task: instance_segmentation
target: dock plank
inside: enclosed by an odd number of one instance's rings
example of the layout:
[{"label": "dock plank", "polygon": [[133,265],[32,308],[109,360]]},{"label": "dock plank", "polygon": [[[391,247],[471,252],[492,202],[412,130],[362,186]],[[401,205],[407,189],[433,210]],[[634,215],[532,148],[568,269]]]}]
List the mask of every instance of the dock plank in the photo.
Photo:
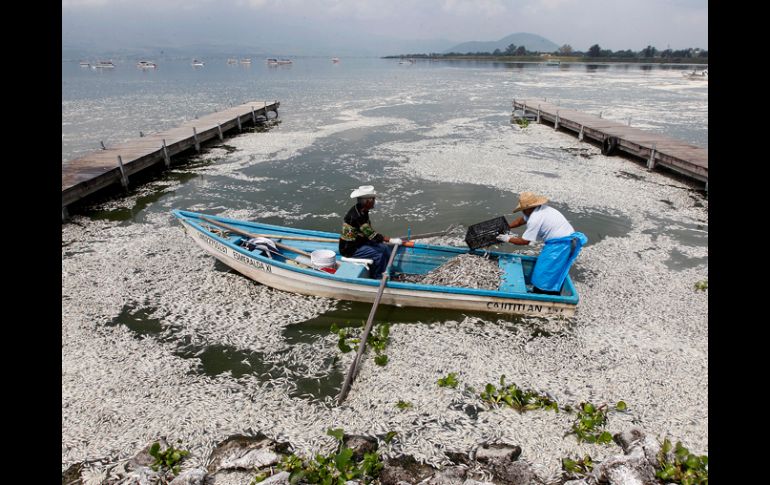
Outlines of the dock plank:
[{"label": "dock plank", "polygon": [[[135,174],[150,166],[165,160],[163,152],[163,140],[165,142],[169,157],[189,149],[195,145],[195,132],[200,143],[219,139],[219,129],[221,128],[223,137],[230,134],[228,130],[237,130],[237,118],[241,120],[242,125],[253,124],[255,116],[257,121],[267,119],[270,111],[276,114],[281,102],[275,101],[252,101],[217,112],[208,114],[161,132],[145,134],[136,138],[118,143],[62,163],[62,212],[64,216],[67,206],[113,183],[120,183],[118,157],[120,155],[126,175]],[[118,174],[117,178],[110,172],[114,171]]]},{"label": "dock plank", "polygon": [[555,123],[558,112],[559,128],[577,133],[583,128],[584,136],[596,140],[603,141],[610,136],[618,138],[618,146],[621,151],[648,161],[654,145],[655,151],[654,164],[676,167],[678,171],[688,177],[708,183],[708,150],[704,148],[654,132],[642,130],[621,122],[605,119],[580,111],[562,107],[549,102],[526,99],[514,99],[512,105],[514,110],[523,110],[528,113],[540,114],[541,121]]}]

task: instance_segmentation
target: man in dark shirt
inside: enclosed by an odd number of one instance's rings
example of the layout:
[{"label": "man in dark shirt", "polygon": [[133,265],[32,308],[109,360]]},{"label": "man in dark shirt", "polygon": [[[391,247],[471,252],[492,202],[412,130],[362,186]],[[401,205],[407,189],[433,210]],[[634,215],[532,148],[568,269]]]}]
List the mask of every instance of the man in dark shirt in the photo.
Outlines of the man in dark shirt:
[{"label": "man in dark shirt", "polygon": [[392,250],[384,241],[393,244],[403,244],[399,238],[388,238],[378,233],[372,228],[369,217],[369,210],[374,207],[376,193],[373,186],[361,186],[353,191],[350,197],[358,200],[356,204],[345,215],[339,243],[339,251],[342,256],[368,259],[372,259],[374,263],[370,270],[371,276],[376,279],[380,279],[387,266]]}]

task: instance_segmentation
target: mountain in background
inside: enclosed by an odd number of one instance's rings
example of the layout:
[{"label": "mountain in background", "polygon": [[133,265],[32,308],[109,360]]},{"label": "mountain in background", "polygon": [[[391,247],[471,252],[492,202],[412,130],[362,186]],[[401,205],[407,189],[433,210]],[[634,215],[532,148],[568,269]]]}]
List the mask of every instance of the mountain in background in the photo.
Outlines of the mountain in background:
[{"label": "mountain in background", "polygon": [[491,53],[498,49],[504,52],[509,45],[524,46],[527,51],[536,52],[550,53],[558,50],[560,46],[549,40],[535,34],[527,33],[514,33],[503,38],[497,41],[474,41],[462,43],[442,52],[444,53],[466,53],[487,52]]}]

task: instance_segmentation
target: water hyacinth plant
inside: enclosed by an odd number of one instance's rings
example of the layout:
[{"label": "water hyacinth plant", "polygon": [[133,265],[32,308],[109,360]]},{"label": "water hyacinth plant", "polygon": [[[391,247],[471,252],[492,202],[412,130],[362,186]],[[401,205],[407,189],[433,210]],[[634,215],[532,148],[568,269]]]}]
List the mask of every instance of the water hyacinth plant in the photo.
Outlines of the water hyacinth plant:
[{"label": "water hyacinth plant", "polygon": [[167,449],[160,451],[160,442],[154,442],[149,451],[149,454],[155,459],[151,466],[152,470],[157,471],[166,471],[170,470],[175,476],[179,473],[181,461],[190,454],[187,450],[177,449],[171,444]]},{"label": "water hyacinth plant", "polygon": [[535,392],[530,390],[524,390],[517,387],[516,384],[505,385],[505,375],[501,375],[499,382],[500,386],[499,389],[491,383],[487,383],[484,391],[480,393],[481,399],[495,406],[499,406],[503,403],[511,407],[520,413],[529,410],[541,408],[558,412],[558,404],[547,396]]},{"label": "water hyacinth plant", "polygon": [[[390,324],[384,323],[373,328],[367,338],[367,345],[375,351],[375,356],[374,360],[377,365],[384,366],[388,363],[388,357],[384,353],[389,341],[389,332]],[[360,342],[359,333],[353,328],[340,328],[335,324],[331,324],[330,331],[338,335],[338,347],[343,353],[347,353],[353,350],[357,350]]]},{"label": "water hyacinth plant", "polygon": [[358,463],[353,460],[354,451],[343,444],[343,429],[328,429],[327,434],[334,437],[338,443],[338,451],[326,456],[319,454],[312,459],[305,461],[295,455],[286,456],[279,465],[280,468],[290,473],[289,480],[291,484],[302,483],[331,485],[343,485],[350,480],[358,480],[368,484],[377,478],[383,467],[380,456],[378,452],[365,453],[362,460]]},{"label": "water hyacinth plant", "polygon": [[562,469],[566,478],[570,480],[575,479],[581,479],[587,477],[589,473],[593,470],[594,464],[590,455],[586,455],[581,459],[574,460],[567,458],[562,458]]},{"label": "water hyacinth plant", "polygon": [[658,457],[659,467],[656,471],[656,477],[660,478],[668,483],[675,483],[683,485],[708,485],[708,457],[704,455],[700,456],[690,453],[688,449],[679,442],[677,442],[675,448],[667,438],[663,442]]},{"label": "water hyacinth plant", "polygon": [[452,372],[446,376],[438,379],[437,383],[439,387],[447,387],[456,388],[459,383],[457,379],[457,374]]},{"label": "water hyacinth plant", "polygon": [[[579,441],[584,441],[590,443],[608,444],[612,442],[612,435],[605,428],[608,421],[607,414],[609,410],[606,403],[598,407],[589,402],[582,402],[578,407],[578,414],[576,420],[572,426],[572,430],[569,434],[575,434]],[[625,410],[625,404],[621,400],[616,408],[621,407]]]}]

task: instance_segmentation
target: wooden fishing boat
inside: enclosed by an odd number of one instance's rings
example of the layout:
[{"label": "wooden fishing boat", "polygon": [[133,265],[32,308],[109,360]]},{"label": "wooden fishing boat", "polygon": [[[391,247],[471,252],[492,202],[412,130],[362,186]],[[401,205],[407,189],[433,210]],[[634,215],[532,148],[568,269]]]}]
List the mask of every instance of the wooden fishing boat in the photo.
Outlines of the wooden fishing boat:
[{"label": "wooden fishing boat", "polygon": [[[332,268],[318,268],[308,256],[319,250],[338,251],[338,234],[334,233],[300,229],[231,219],[189,211],[173,210],[175,215],[195,242],[208,253],[240,273],[262,284],[285,291],[352,301],[373,302],[378,292],[380,280],[369,278],[367,269],[363,264],[336,255]],[[497,261],[503,273],[498,289],[491,290],[435,285],[389,280],[382,295],[381,304],[411,307],[421,307],[540,316],[558,315],[573,316],[579,297],[568,275],[559,295],[532,294],[529,280],[536,258],[531,256],[508,253],[423,244],[413,241],[411,247],[399,247],[390,274],[424,275],[457,256],[468,253],[485,254]],[[276,251],[249,250],[244,244],[252,237],[267,237],[276,244]]]}]

